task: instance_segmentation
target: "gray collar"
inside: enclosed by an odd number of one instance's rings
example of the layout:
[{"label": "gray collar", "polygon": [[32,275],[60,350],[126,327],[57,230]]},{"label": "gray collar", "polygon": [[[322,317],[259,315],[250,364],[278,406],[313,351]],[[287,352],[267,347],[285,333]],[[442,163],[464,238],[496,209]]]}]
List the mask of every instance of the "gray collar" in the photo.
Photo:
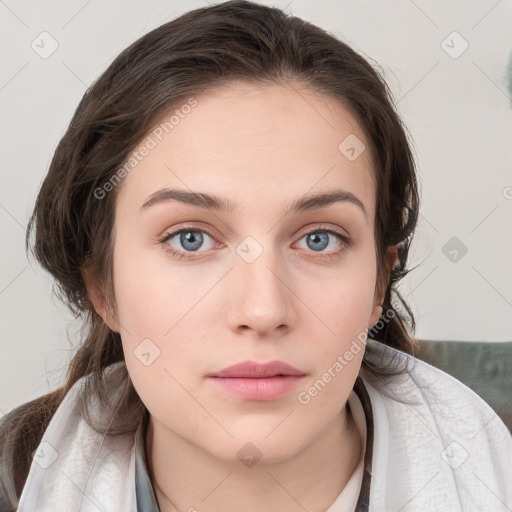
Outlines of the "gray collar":
[{"label": "gray collar", "polygon": [[[136,494],[137,512],[160,512],[153,485],[149,476],[147,460],[145,439],[146,435],[146,428],[141,427],[136,431],[135,442],[135,452]],[[363,407],[366,419],[367,431],[366,448],[364,462],[364,471],[361,489],[356,507],[355,512],[368,512],[372,467],[373,444],[374,434],[374,426],[372,409],[369,396],[361,378],[358,375],[353,389],[359,398]]]},{"label": "gray collar", "polygon": [[146,445],[145,443],[147,428],[143,428],[143,425],[147,425],[147,422],[143,422],[137,430],[135,437],[135,474],[136,496],[137,512],[160,512],[153,485],[149,475],[146,453]]}]

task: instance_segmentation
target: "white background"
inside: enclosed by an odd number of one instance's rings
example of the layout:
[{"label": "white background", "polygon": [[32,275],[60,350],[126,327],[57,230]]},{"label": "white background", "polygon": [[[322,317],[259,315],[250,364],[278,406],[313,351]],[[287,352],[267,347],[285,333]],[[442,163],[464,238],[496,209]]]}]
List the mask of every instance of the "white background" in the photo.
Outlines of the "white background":
[{"label": "white background", "polygon": [[[422,199],[420,223],[412,249],[410,266],[420,265],[404,281],[400,289],[408,299],[416,316],[418,338],[438,340],[505,341],[512,340],[512,104],[507,75],[512,47],[512,2],[503,0],[457,1],[414,1],[276,0],[271,4],[321,26],[382,66],[399,110],[414,139],[414,149],[419,166]],[[84,92],[122,49],[151,29],[189,10],[207,5],[205,1],[147,0],[141,1],[101,0],[0,0],[1,47],[0,82],[1,147],[0,206],[1,254],[0,295],[0,416],[20,404],[48,392],[61,384],[65,369],[79,337],[78,327],[64,306],[51,295],[52,281],[32,259],[28,262],[24,247],[24,231],[38,191],[56,146]],[[58,42],[58,49],[45,60],[30,47],[45,30]],[[469,249],[454,263],[443,252],[444,245],[455,236]],[[454,59],[442,47],[450,45],[457,54],[466,40],[469,47]]]}]

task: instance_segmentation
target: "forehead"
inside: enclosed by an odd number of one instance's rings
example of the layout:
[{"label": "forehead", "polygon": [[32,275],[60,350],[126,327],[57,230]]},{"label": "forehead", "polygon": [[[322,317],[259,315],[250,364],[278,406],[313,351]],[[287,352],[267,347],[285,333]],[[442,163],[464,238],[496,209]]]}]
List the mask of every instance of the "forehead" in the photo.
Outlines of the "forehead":
[{"label": "forehead", "polygon": [[364,203],[370,220],[374,216],[375,190],[369,144],[359,124],[343,105],[329,96],[317,93],[295,82],[285,85],[269,84],[230,83],[177,105],[163,116],[143,140],[136,151],[148,146],[121,184],[119,200],[139,208],[150,194],[163,187],[177,187],[199,192],[206,192],[249,205],[278,203],[287,204],[298,196],[317,193],[327,189],[340,188],[353,193]]}]

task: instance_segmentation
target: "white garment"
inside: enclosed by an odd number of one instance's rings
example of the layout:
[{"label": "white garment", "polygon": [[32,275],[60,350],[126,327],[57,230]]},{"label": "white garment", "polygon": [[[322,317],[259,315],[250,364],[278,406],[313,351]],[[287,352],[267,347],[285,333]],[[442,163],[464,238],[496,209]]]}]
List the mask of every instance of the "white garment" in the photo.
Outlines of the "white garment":
[{"label": "white garment", "polygon": [[[388,360],[393,357],[404,358],[409,365],[409,372],[378,385],[372,382],[364,367],[360,375],[371,401],[374,429],[369,512],[454,511],[510,512],[512,508],[512,435],[492,409],[475,393],[459,381],[442,371],[370,338],[367,343],[377,355],[371,354],[372,361]],[[120,436],[114,439],[101,436],[87,426],[76,406],[76,397],[82,383],[82,378],[68,393],[54,415],[35,454],[17,512],[137,512],[135,489],[135,452],[133,435]]]}]

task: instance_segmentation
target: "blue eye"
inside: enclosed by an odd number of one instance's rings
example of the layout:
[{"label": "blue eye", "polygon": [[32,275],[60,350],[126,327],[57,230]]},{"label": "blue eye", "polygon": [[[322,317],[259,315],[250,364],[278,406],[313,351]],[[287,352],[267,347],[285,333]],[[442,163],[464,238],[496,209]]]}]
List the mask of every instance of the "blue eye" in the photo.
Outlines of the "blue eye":
[{"label": "blue eye", "polygon": [[[352,240],[349,237],[342,233],[331,229],[325,229],[321,227],[316,227],[299,240],[306,238],[307,249],[308,247],[314,254],[315,259],[331,260],[341,257],[353,244]],[[339,242],[338,247],[328,252],[323,252],[325,248],[329,246],[330,240],[334,237]]]},{"label": "blue eye", "polygon": [[[198,249],[203,245],[204,235],[210,237],[212,236],[202,230],[185,228],[165,235],[161,242],[166,250],[182,259],[186,259],[190,257],[186,253],[190,251],[193,252],[198,252]],[[170,242],[173,238],[177,238],[178,243],[185,249],[185,254],[184,252],[171,246],[170,247]]]},{"label": "blue eye", "polygon": [[330,231],[323,231],[317,230],[312,232],[311,232],[304,237],[309,248],[316,252],[324,250],[329,244],[331,240],[333,234],[339,240],[341,236],[337,234]]}]

